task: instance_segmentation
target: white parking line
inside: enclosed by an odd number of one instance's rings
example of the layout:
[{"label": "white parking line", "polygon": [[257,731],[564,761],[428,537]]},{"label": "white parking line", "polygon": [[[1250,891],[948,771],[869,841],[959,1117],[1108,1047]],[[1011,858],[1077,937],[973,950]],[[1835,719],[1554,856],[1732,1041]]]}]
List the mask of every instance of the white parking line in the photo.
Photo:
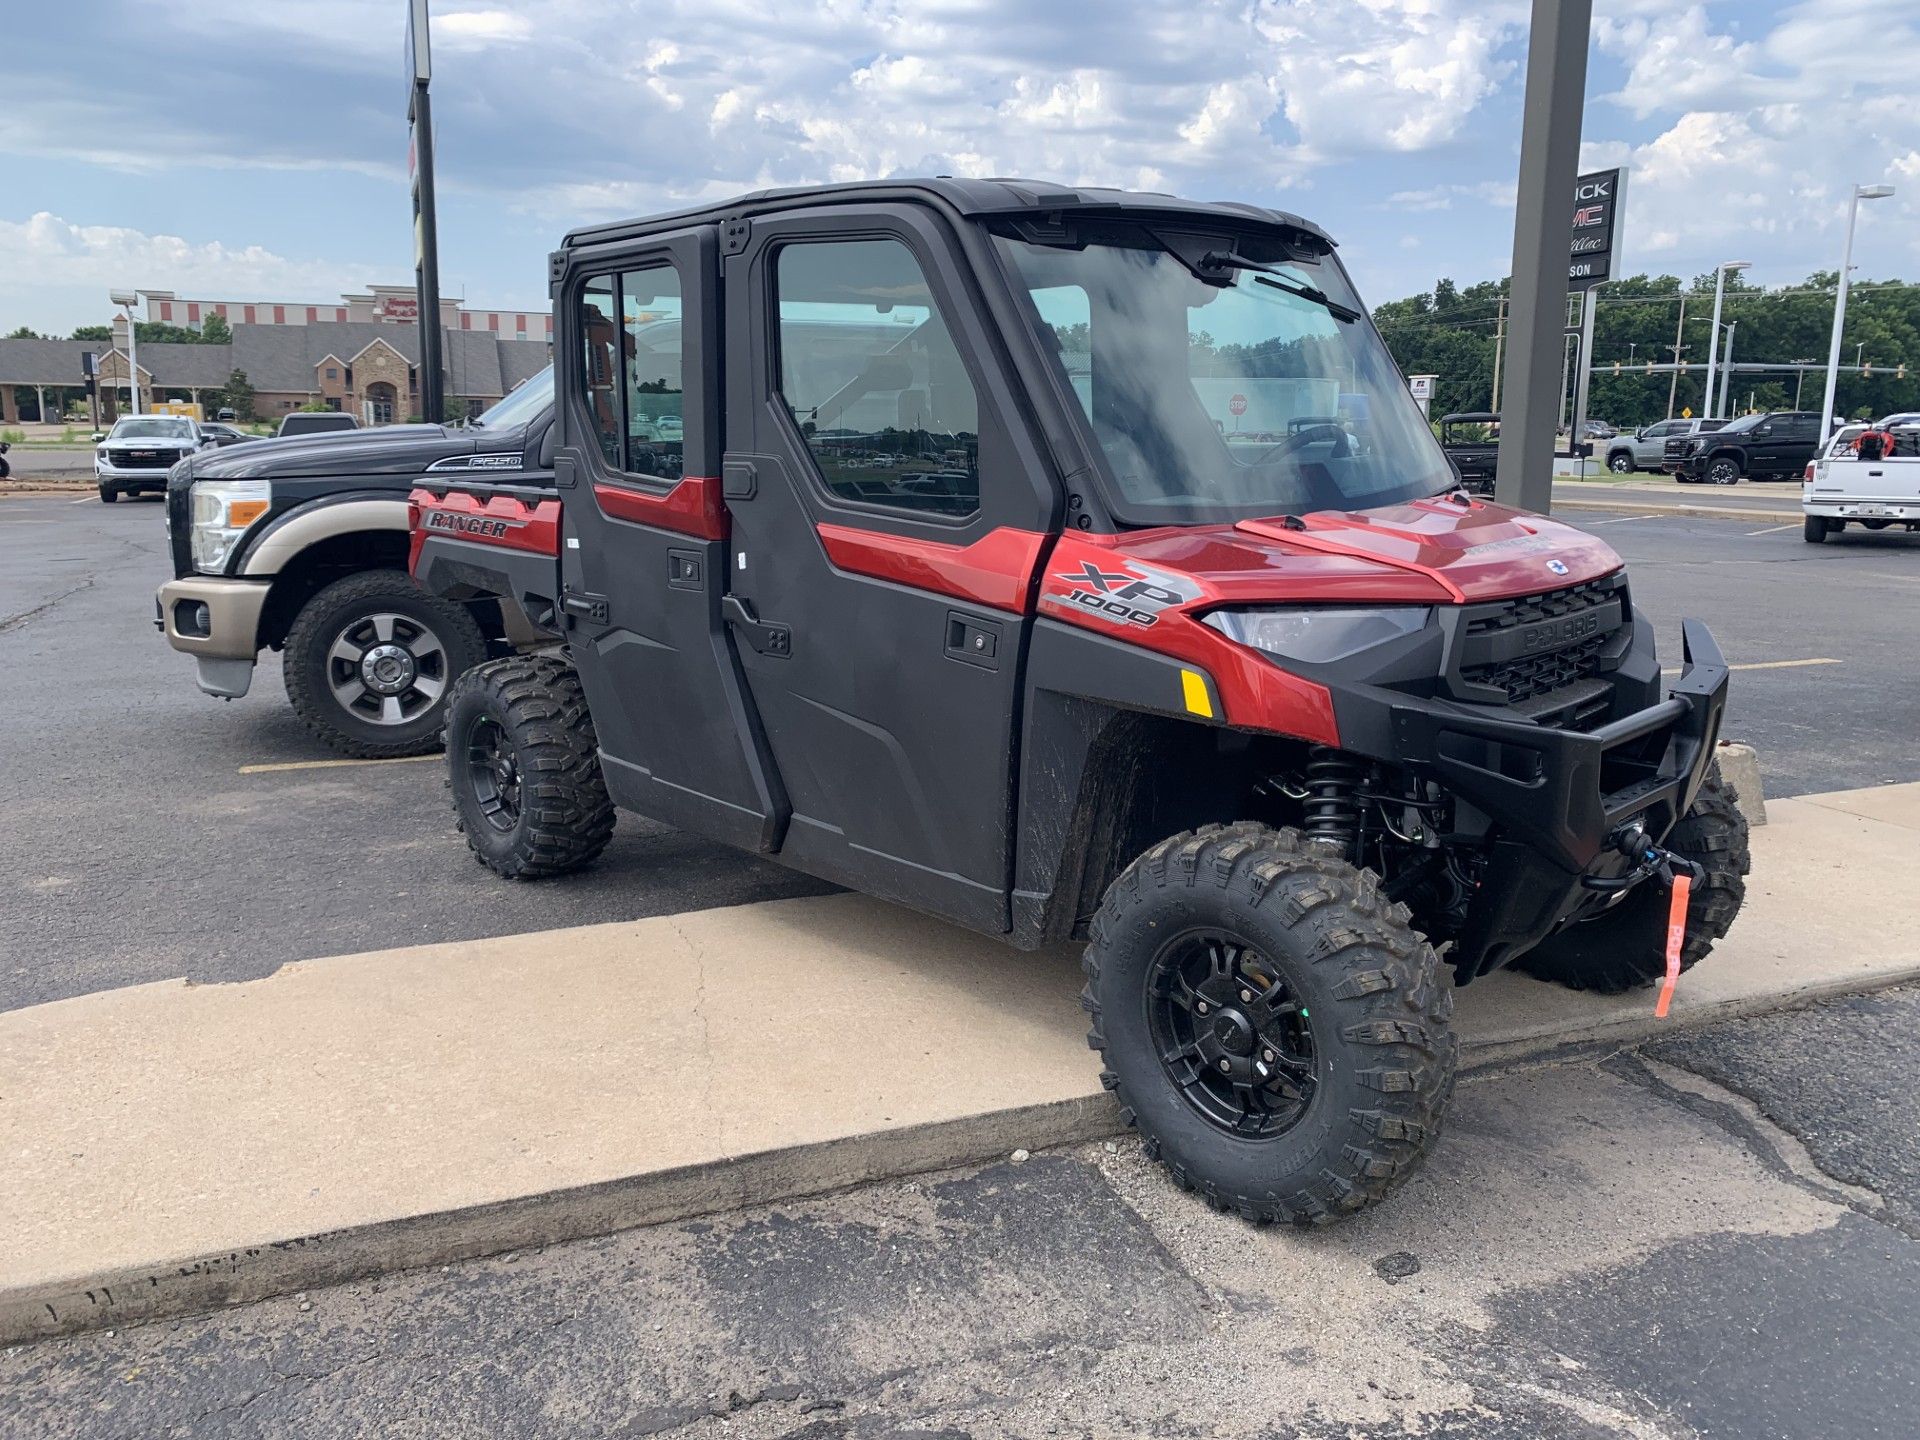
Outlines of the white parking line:
[{"label": "white parking line", "polygon": [[1595,522],[1592,522],[1592,527],[1596,528],[1600,526],[1611,525],[1649,519],[1658,518],[1656,513],[1637,515],[1623,517]]},{"label": "white parking line", "polygon": [[1751,537],[1771,534],[1796,528],[1792,523],[1746,532],[1747,537]]},{"label": "white parking line", "polygon": [[[1828,665],[1843,663],[1841,659],[1826,657],[1732,664],[1727,667],[1730,671],[1753,671]],[[1662,673],[1666,675],[1677,675],[1683,672],[1680,667],[1664,668]]]},{"label": "white parking line", "polygon": [[75,500],[69,501],[70,504],[98,503],[98,495],[87,495]]},{"label": "white parking line", "polygon": [[381,759],[336,759],[244,765],[239,767],[237,773],[244,775],[306,770],[322,768],[383,765],[439,760],[443,757],[438,754]]}]

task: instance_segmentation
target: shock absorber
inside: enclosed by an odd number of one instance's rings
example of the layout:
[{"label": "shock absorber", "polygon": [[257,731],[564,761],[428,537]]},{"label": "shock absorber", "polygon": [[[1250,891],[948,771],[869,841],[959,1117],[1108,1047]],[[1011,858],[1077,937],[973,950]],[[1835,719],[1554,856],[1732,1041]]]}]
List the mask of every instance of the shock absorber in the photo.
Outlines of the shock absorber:
[{"label": "shock absorber", "polygon": [[1309,841],[1335,849],[1342,857],[1351,860],[1357,848],[1362,810],[1357,792],[1364,776],[1364,768],[1344,753],[1326,746],[1314,746],[1305,768],[1304,828]]}]

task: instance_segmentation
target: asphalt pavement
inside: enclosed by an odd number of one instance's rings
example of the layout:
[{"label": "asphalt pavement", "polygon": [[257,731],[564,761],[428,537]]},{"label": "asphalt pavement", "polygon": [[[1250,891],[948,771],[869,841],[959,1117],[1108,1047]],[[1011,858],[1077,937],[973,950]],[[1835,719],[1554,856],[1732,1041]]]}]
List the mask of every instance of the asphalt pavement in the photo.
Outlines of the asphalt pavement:
[{"label": "asphalt pavement", "polygon": [[217,1314],[21,1346],[0,1356],[9,1437],[443,1436],[930,1437],[1099,1435],[1636,1440],[1902,1440],[1920,1431],[1920,1110],[1909,1078],[1920,1064],[1920,995],[1860,997],[1710,1028],[1619,1054],[1465,1079],[1433,1162],[1386,1206],[1327,1231],[1257,1230],[1173,1189],[1130,1141],[1096,1144],[790,1203],[233,1307]]},{"label": "asphalt pavement", "polygon": [[[87,496],[0,499],[0,671],[8,676],[0,735],[0,802],[10,822],[0,833],[0,1009],[179,975],[210,982],[257,977],[300,958],[651,916],[823,891],[829,887],[729,849],[624,814],[607,855],[587,874],[533,884],[506,884],[473,862],[452,827],[438,760],[346,765],[306,733],[287,707],[276,655],[265,656],[248,698],[223,705],[195,689],[190,661],[170,650],[151,626],[153,589],[169,574],[161,508],[151,500],[104,506]],[[1849,532],[1843,543],[1805,546],[1796,524],[1568,512],[1566,518],[1604,537],[1630,561],[1637,601],[1658,619],[1663,650],[1677,664],[1680,615],[1708,620],[1737,672],[1726,733],[1757,744],[1771,794],[1802,794],[1920,778],[1912,721],[1920,673],[1908,619],[1920,594],[1920,537]]]}]

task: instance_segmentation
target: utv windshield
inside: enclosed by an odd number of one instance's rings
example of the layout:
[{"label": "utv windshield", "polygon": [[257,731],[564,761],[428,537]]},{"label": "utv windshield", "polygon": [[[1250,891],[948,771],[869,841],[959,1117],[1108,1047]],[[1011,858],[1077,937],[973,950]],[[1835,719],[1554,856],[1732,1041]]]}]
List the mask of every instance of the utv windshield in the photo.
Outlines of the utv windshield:
[{"label": "utv windshield", "polygon": [[1039,313],[1042,347],[1056,356],[1108,462],[1116,517],[1132,525],[1222,523],[1244,518],[1385,505],[1445,492],[1457,484],[1450,465],[1337,263],[1313,237],[1170,234],[1141,225],[1086,224],[1054,238],[997,234],[995,243]]}]

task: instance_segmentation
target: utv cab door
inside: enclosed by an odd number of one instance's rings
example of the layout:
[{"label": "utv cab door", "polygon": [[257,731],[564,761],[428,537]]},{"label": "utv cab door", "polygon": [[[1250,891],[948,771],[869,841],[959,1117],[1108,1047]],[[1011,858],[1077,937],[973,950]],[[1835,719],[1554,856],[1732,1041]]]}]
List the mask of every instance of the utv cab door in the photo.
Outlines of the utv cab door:
[{"label": "utv cab door", "polygon": [[561,615],[593,717],[609,792],[624,807],[750,850],[771,848],[779,809],[756,747],[741,675],[721,620],[720,599],[728,559],[726,517],[720,494],[718,250],[713,226],[633,242],[570,252],[555,294],[574,340],[556,356],[559,443],[553,462],[564,516]]},{"label": "utv cab door", "polygon": [[1052,489],[1025,433],[956,239],[928,209],[874,205],[754,219],[744,244],[726,260],[726,501],[733,527],[724,611],[789,811],[780,856],[803,870],[992,932],[1007,930],[1012,796],[1020,687],[1040,555],[1053,522]]}]

